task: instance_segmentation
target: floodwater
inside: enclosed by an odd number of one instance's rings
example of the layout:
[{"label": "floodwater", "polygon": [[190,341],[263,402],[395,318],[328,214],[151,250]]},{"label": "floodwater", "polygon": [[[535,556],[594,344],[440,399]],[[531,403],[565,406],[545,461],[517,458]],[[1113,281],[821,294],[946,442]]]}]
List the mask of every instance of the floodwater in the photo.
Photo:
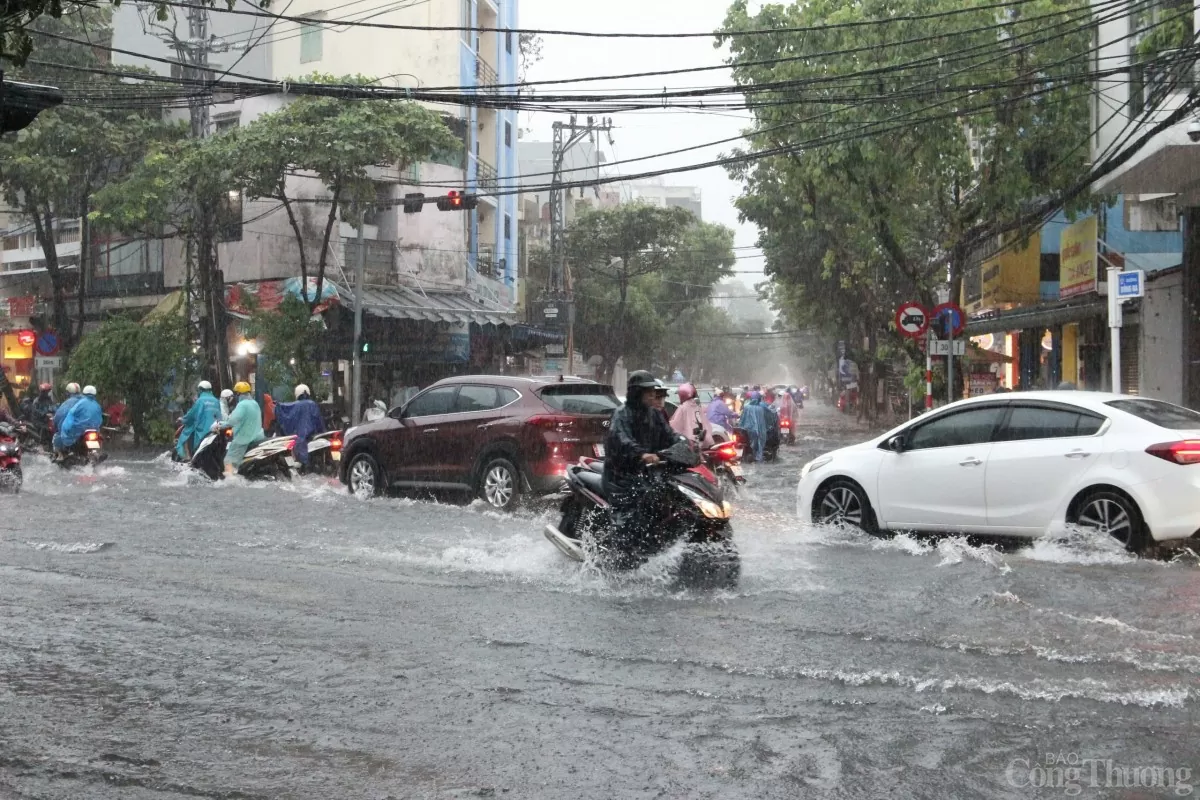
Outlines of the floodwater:
[{"label": "floodwater", "polygon": [[1200,570],[1194,557],[1143,561],[1090,537],[1018,547],[973,546],[958,538],[877,540],[846,530],[802,527],[794,520],[795,486],[803,461],[849,441],[817,424],[774,465],[751,466],[734,522],[744,562],[738,591],[709,594],[671,592],[667,556],[618,581],[569,563],[541,537],[548,509],[501,516],[482,507],[405,499],[355,501],[336,482],[308,477],[286,484],[208,483],[165,460],[112,460],[95,474],[63,473],[37,457],[27,459],[25,491],[0,501],[0,798],[239,798],[848,798],[1167,797],[1199,795]]}]

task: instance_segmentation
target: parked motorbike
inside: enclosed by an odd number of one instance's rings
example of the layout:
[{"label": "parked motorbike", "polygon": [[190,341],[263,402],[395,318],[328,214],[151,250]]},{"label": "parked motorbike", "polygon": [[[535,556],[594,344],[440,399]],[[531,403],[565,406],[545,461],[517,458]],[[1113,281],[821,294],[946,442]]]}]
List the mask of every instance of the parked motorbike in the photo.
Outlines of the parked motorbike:
[{"label": "parked motorbike", "polygon": [[7,491],[15,494],[19,492],[23,482],[23,476],[21,468],[21,455],[22,451],[21,438],[23,425],[14,426],[7,423],[0,423],[0,491]]},{"label": "parked motorbike", "polygon": [[725,499],[716,476],[702,464],[698,453],[686,443],[680,443],[658,454],[663,461],[646,469],[647,483],[642,511],[647,522],[637,540],[630,541],[613,524],[611,507],[602,485],[603,461],[586,457],[567,469],[560,526],[547,525],[544,534],[565,556],[583,563],[586,553],[592,554],[594,563],[603,571],[615,572],[633,570],[680,541],[687,543],[674,572],[678,586],[690,588],[732,588],[740,578],[740,562],[730,522],[733,508]]},{"label": "parked motorbike", "polygon": [[86,466],[96,467],[107,459],[107,454],[103,450],[103,438],[100,431],[95,429],[87,429],[70,448],[53,456],[52,461],[62,468],[67,469]]},{"label": "parked motorbike", "polygon": [[[237,470],[238,475],[249,480],[264,479],[290,479],[293,471],[298,469],[299,465],[292,453],[296,443],[296,436],[284,436],[264,440],[247,450],[244,460]],[[190,465],[214,481],[222,479],[225,475],[224,460],[232,434],[232,427],[218,423],[200,442],[192,456]]]}]

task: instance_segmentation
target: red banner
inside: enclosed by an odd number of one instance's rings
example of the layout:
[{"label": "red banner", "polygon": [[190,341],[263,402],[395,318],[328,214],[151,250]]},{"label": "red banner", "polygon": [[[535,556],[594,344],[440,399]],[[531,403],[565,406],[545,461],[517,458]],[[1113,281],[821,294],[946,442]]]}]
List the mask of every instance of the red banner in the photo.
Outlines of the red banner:
[{"label": "red banner", "polygon": [[34,315],[37,303],[37,297],[33,295],[27,296],[8,297],[9,315],[12,317],[28,317]]}]

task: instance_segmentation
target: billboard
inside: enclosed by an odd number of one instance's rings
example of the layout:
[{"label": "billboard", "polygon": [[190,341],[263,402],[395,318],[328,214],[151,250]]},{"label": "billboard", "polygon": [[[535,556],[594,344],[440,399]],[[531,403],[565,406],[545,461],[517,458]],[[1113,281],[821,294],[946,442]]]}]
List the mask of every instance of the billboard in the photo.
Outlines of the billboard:
[{"label": "billboard", "polygon": [[1064,229],[1061,236],[1060,275],[1059,296],[1063,299],[1097,291],[1098,270],[1097,263],[1097,244],[1098,232],[1096,216],[1089,216],[1078,221]]}]

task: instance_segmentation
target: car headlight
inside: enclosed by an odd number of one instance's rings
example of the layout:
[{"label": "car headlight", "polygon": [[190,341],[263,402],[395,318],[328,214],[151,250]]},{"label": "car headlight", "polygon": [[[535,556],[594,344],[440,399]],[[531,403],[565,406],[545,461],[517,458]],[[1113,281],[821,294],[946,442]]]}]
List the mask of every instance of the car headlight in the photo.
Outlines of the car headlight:
[{"label": "car headlight", "polygon": [[718,519],[727,519],[732,512],[732,506],[727,502],[720,505],[694,490],[682,485],[678,485],[679,490],[697,506],[707,518]]},{"label": "car headlight", "polygon": [[812,472],[830,463],[834,458],[830,455],[826,455],[817,458],[809,462],[802,468],[800,476],[802,480]]}]

